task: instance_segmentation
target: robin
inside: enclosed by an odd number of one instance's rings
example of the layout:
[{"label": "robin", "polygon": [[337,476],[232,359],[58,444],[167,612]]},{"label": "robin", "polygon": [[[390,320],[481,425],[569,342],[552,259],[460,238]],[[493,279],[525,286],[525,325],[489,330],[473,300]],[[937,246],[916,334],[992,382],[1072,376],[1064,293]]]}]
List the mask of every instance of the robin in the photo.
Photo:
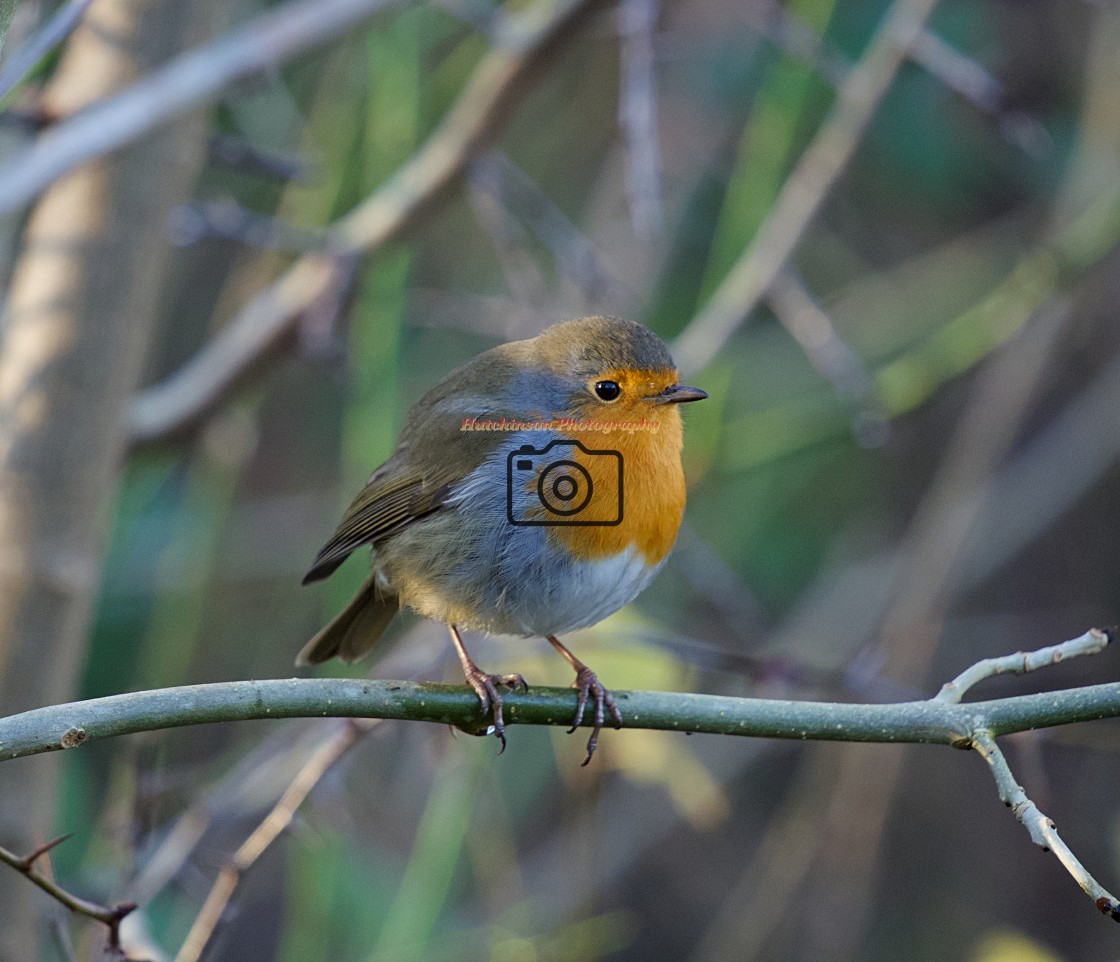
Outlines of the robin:
[{"label": "robin", "polygon": [[587,746],[587,765],[609,712],[617,728],[623,721],[614,700],[593,671],[564,646],[556,636],[593,625],[633,600],[657,574],[674,546],[685,504],[680,403],[707,398],[705,391],[679,384],[677,370],[663,341],[640,324],[612,317],[585,317],[553,325],[534,338],[497,345],[451,372],[409,409],[393,455],[370,476],[302,581],[306,584],[327,577],[359,546],[372,546],[372,573],[348,605],[301,650],[296,664],[316,664],[337,656],[351,662],[370,652],[402,605],[447,625],[466,678],[505,748],[501,690],[528,689],[521,675],[494,675],[479,669],[465,649],[460,629],[545,638],[574,670],[578,701],[572,732],[581,724],[589,700],[594,704],[594,727]]}]

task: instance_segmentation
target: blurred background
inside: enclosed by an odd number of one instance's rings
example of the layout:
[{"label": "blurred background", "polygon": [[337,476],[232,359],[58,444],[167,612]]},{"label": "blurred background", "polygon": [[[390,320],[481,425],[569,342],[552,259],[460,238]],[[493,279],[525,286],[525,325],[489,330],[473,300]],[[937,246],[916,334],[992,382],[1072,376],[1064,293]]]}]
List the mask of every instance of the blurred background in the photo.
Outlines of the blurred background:
[{"label": "blurred background", "polygon": [[[627,610],[567,640],[609,686],[848,701],[921,699],[979,658],[1050,645],[1117,620],[1120,607],[1120,324],[1120,11],[1091,0],[689,0],[390,1],[296,55],[265,53],[188,112],[165,113],[167,90],[143,104],[153,122],[123,149],[63,177],[32,203],[3,200],[20,171],[41,170],[74,112],[133,88],[184,51],[291,8],[252,0],[105,0],[17,3],[0,75],[59,12],[73,21],[7,90],[0,141],[0,264],[5,304],[0,379],[0,692],[4,711],[160,686],[293,675],[293,656],[364,579],[364,556],[310,589],[298,583],[353,493],[390,452],[405,409],[450,369],[487,347],[584,313],[638,318],[669,341],[687,379],[712,395],[685,411],[689,507],[675,554],[653,588]],[[67,832],[49,867],[69,889],[106,902],[139,901],[125,934],[130,957],[293,962],[690,960],[1059,960],[1116,958],[1116,930],[1003,807],[981,758],[936,747],[812,745],[635,731],[605,732],[593,764],[582,769],[583,736],[515,726],[508,749],[434,725],[321,721],[202,726],[90,744],[78,752],[6,762],[0,776],[0,844],[18,851]],[[1120,886],[1119,731],[1098,722],[1005,739],[1015,774],[1105,886]],[[11,873],[0,878],[0,959],[97,958],[105,935]],[[180,951],[216,877],[301,772],[308,795],[286,832],[254,858],[206,946]],[[320,673],[459,681],[444,627],[402,617],[372,663]],[[480,665],[566,686],[570,670],[542,641],[467,638]],[[1115,679],[1113,651],[1025,678],[984,682],[979,698]],[[187,84],[220,71],[218,60],[183,71]],[[244,32],[226,59],[249,62]]]}]

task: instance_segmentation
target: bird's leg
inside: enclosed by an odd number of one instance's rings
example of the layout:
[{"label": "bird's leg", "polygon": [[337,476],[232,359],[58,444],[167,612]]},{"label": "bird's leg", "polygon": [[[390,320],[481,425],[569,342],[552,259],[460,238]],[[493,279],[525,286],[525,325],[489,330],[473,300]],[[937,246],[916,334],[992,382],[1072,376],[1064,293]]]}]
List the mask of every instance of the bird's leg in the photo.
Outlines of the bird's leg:
[{"label": "bird's leg", "polygon": [[578,690],[577,710],[569,734],[574,732],[582,722],[586,706],[589,698],[593,699],[595,708],[593,731],[587,744],[587,757],[581,765],[585,766],[589,763],[598,743],[599,734],[606,720],[606,711],[609,711],[616,728],[621,728],[623,723],[622,716],[610,692],[600,682],[594,672],[577,658],[555,636],[546,636],[548,641],[561,656],[566,660],[576,673],[576,678],[572,687]]},{"label": "bird's leg", "polygon": [[492,713],[494,734],[500,739],[504,752],[506,744],[502,711],[502,698],[498,688],[503,687],[509,690],[520,688],[524,691],[528,691],[528,685],[520,674],[497,675],[484,672],[473,662],[466,649],[457,626],[450,623],[448,626],[456,652],[461,662],[467,683],[474,689],[480,699],[483,716]]}]

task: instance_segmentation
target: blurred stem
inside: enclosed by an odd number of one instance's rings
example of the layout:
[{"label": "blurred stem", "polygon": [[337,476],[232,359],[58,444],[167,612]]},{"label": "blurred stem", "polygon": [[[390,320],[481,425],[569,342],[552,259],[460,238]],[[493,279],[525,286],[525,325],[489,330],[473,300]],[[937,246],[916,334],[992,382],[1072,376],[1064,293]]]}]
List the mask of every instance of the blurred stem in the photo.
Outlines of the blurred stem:
[{"label": "blurred stem", "polygon": [[377,944],[369,962],[412,962],[426,958],[430,936],[446,901],[454,871],[460,859],[482,770],[473,757],[460,755],[438,766],[418,828],[411,854],[396,896],[390,908]]},{"label": "blurred stem", "polygon": [[179,505],[177,528],[157,563],[155,594],[158,601],[153,612],[147,638],[142,646],[142,665],[136,676],[142,684],[154,686],[174,684],[183,680],[202,639],[205,615],[211,610],[216,569],[221,559],[221,548],[237,487],[247,462],[253,453],[256,428],[256,404],[242,403],[211,424],[190,466]]},{"label": "blurred stem", "polygon": [[1112,249],[1120,235],[1120,193],[1114,192],[1101,198],[1019,262],[999,285],[977,304],[941,328],[918,347],[880,369],[875,376],[883,405],[892,417],[919,407],[940,385],[966,371],[1011,338],[1049,300],[1074,286]]},{"label": "blurred stem", "polygon": [[198,962],[206,951],[242,879],[280,835],[288,830],[299,808],[328,771],[360,740],[372,723],[353,721],[346,724],[321,744],[304,765],[278,801],[221,870],[178,953],[175,962]]},{"label": "blurred stem", "polygon": [[6,40],[15,12],[17,6],[18,0],[0,0],[0,53],[2,53]]},{"label": "blurred stem", "polygon": [[527,73],[604,0],[549,0],[531,7],[495,17],[491,31],[492,45],[476,67],[469,81],[426,142],[375,191],[330,227],[328,257],[312,253],[298,259],[281,277],[251,300],[228,325],[174,375],[138,396],[130,416],[134,441],[151,440],[185,428],[209,413],[266,353],[277,345],[309,308],[338,287],[339,261],[375,252],[397,236],[443,194],[504,121],[517,98],[528,88]]},{"label": "blurred stem", "polygon": [[345,885],[343,872],[347,842],[337,834],[320,832],[314,845],[290,845],[287,855],[288,910],[285,919],[285,928],[279,951],[279,962],[306,962],[310,960],[331,958],[333,924],[344,916],[344,910],[337,907],[338,897]]},{"label": "blurred stem", "polygon": [[[342,474],[346,504],[368,476],[372,468],[392,454],[398,425],[397,408],[401,330],[406,310],[408,282],[413,259],[411,251],[402,244],[387,248],[361,279],[351,322],[348,348],[349,396],[343,424]],[[419,140],[423,83],[420,11],[407,11],[385,31],[372,34],[366,43],[366,59],[368,79],[364,133],[359,142],[362,175],[358,190],[367,196],[413,153]],[[344,577],[331,584],[330,596],[339,608],[347,602],[356,588],[355,581]],[[367,573],[364,566],[357,566],[362,579]]]},{"label": "blurred stem", "polygon": [[[1013,338],[1032,317],[1079,284],[1120,239],[1120,192],[1107,195],[1024,256],[995,287],[974,304],[898,357],[871,373],[886,417],[896,418],[917,409],[945,384],[975,367]],[[837,404],[834,392],[821,392],[741,417],[727,426],[720,466],[726,470],[742,470],[780,458],[851,431],[850,411]]]},{"label": "blurred stem", "polygon": [[[0,213],[15,211],[32,201],[39,193],[77,167],[123,147],[218,98],[222,91],[241,79],[275,68],[311,47],[322,44],[355,27],[387,4],[390,0],[305,0],[278,6],[208,44],[173,57],[165,56],[159,67],[112,96],[102,97],[82,111],[64,112],[66,118],[5,165],[0,176]],[[190,18],[201,27],[209,22],[201,9]]]},{"label": "blurred stem", "polygon": [[700,311],[691,320],[672,345],[680,370],[687,374],[701,369],[711,362],[752,311],[795,250],[859,146],[881,102],[937,0],[894,0],[859,60],[837,92],[833,107],[779,192],[762,225]]},{"label": "blurred stem", "polygon": [[[779,193],[794,156],[798,132],[815,89],[823,89],[812,66],[788,54],[782,54],[771,70],[765,86],[756,97],[740,140],[738,160],[729,180],[705,269],[699,299],[701,303],[707,300],[761,225]],[[834,0],[795,0],[785,12],[820,35],[825,32],[835,6]]]}]

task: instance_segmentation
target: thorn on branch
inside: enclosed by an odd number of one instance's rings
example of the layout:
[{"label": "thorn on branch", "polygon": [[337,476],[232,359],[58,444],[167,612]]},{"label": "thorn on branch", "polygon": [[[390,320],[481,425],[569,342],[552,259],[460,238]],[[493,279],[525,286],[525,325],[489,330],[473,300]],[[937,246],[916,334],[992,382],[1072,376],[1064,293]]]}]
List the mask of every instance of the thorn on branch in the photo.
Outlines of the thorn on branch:
[{"label": "thorn on branch", "polygon": [[21,866],[12,866],[18,868],[22,871],[30,869],[37,860],[56,847],[71,838],[74,833],[67,833],[41,845],[21,860]]}]

